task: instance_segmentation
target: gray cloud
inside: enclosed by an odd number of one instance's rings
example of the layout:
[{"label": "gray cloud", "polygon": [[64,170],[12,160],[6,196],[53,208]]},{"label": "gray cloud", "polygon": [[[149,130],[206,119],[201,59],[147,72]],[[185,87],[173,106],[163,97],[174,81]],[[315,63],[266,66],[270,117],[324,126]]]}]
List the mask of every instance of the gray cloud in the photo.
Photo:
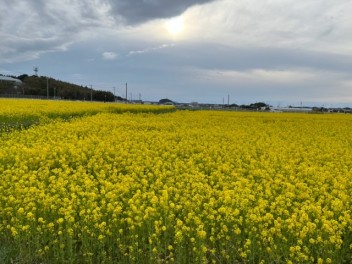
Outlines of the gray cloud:
[{"label": "gray cloud", "polygon": [[64,50],[71,44],[84,38],[92,28],[101,26],[107,23],[100,14],[106,12],[108,7],[96,1],[83,1],[75,0],[68,3],[63,3],[58,0],[47,1],[41,0],[24,1],[22,0],[14,0],[12,1],[6,1],[0,8],[0,39],[3,39],[0,43],[0,59],[5,62],[9,62],[21,60],[29,60],[37,57],[43,53],[53,51]]},{"label": "gray cloud", "polygon": [[145,22],[149,20],[172,17],[179,15],[185,11],[189,8],[195,5],[199,5],[215,1],[216,0],[132,0],[120,0],[118,1],[110,0],[110,4],[112,8],[111,12],[116,16],[121,18],[128,24],[137,24]]},{"label": "gray cloud", "polygon": [[[0,67],[18,70],[22,68],[31,70],[33,64],[47,70],[46,74],[65,80],[77,82],[79,75],[85,84],[105,83],[108,88],[128,81],[134,90],[154,98],[171,96],[180,101],[195,100],[208,101],[229,94],[238,102],[247,98],[282,98],[310,98],[315,100],[320,96],[332,101],[336,92],[335,101],[352,102],[352,81],[349,74],[352,64],[352,26],[348,11],[352,8],[352,2],[348,0],[310,0],[304,1],[282,0],[119,0],[2,0],[0,7]],[[164,18],[182,15],[185,27],[183,32],[177,36],[171,36],[166,29]],[[167,45],[162,43],[176,43]]]},{"label": "gray cloud", "polygon": [[222,44],[207,43],[197,44],[180,44],[173,46],[172,51],[168,52],[166,56],[158,56],[158,58],[148,58],[148,65],[155,61],[160,64],[169,65],[181,65],[195,68],[211,70],[215,69],[220,71],[225,70],[246,71],[256,69],[275,69],[280,70],[294,68],[312,68],[324,71],[340,72],[349,73],[352,66],[352,55],[341,55],[327,52],[287,48],[274,48],[268,47],[264,48],[242,47],[233,47]]},{"label": "gray cloud", "polygon": [[42,53],[53,51],[64,50],[71,44],[99,34],[100,30],[122,26],[121,23],[130,25],[134,25],[145,22],[149,20],[174,16],[180,14],[188,8],[194,5],[198,5],[210,2],[215,0],[134,0],[136,1],[124,0],[115,1],[109,0],[75,0],[67,1],[53,0],[49,1],[41,0],[13,0],[11,1],[5,1],[0,7],[0,51],[0,59],[4,62],[8,62],[22,60],[28,60],[39,57]]}]

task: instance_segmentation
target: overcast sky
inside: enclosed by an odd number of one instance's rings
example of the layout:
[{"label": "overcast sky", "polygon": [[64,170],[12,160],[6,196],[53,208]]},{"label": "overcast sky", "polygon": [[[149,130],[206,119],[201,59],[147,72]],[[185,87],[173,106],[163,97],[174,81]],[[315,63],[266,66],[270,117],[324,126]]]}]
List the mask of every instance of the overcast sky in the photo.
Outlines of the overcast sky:
[{"label": "overcast sky", "polygon": [[117,95],[125,96],[124,83],[128,82],[129,96],[136,100],[140,95],[143,100],[157,100],[165,98],[180,102],[223,103],[230,96],[230,103],[242,104],[263,101],[275,106],[296,105],[352,106],[352,21],[351,17],[352,1],[348,0],[203,0],[1,0],[0,11],[0,74],[8,75],[33,74],[33,66],[39,67],[38,74],[103,90],[115,91]]}]

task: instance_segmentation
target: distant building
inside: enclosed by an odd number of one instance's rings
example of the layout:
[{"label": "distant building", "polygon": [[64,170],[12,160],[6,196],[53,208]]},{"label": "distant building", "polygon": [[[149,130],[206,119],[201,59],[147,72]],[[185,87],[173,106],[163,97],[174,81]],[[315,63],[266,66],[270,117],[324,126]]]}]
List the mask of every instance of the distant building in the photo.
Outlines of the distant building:
[{"label": "distant building", "polygon": [[271,108],[270,111],[275,112],[311,112],[312,110],[312,108],[310,107],[279,107],[275,108]]},{"label": "distant building", "polygon": [[22,81],[18,79],[6,76],[1,76],[0,74],[0,81],[4,81],[13,82],[18,84],[22,84]]},{"label": "distant building", "polygon": [[22,85],[22,81],[18,79],[6,76],[4,76],[0,75],[0,94],[4,95],[7,94],[12,94],[10,95],[19,94],[23,94],[24,92],[22,88],[21,90]]}]

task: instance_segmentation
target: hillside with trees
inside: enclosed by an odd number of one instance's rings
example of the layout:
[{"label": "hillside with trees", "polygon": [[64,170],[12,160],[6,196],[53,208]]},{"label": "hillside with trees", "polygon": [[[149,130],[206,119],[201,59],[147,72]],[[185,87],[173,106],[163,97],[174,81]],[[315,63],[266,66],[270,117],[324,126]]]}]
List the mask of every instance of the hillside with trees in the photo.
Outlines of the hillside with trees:
[{"label": "hillside with trees", "polygon": [[49,77],[23,74],[19,76],[1,76],[0,87],[0,96],[21,97],[30,97],[58,99],[90,101],[90,100],[97,101],[103,101],[110,102],[115,100],[124,100],[123,98],[119,97],[114,98],[113,93],[105,91],[92,89],[86,86],[82,86],[58,80]]}]

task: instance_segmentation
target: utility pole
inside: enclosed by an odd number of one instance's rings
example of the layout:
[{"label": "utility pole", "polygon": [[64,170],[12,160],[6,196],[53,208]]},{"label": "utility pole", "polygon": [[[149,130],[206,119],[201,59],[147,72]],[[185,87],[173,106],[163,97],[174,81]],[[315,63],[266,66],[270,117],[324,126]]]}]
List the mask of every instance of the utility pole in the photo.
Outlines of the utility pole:
[{"label": "utility pole", "polygon": [[115,85],[113,88],[114,92],[113,96],[114,94],[114,103],[116,101],[115,90]]},{"label": "utility pole", "polygon": [[47,76],[47,99],[49,99],[49,80]]},{"label": "utility pole", "polygon": [[230,99],[230,95],[228,93],[228,107],[229,105]]},{"label": "utility pole", "polygon": [[91,91],[91,102],[92,100],[92,96],[93,98],[92,93],[93,93],[92,90],[92,85],[90,85]]},{"label": "utility pole", "polygon": [[126,97],[125,95],[126,103],[128,98],[127,97],[128,92],[127,91],[127,81],[125,85],[126,93]]}]

